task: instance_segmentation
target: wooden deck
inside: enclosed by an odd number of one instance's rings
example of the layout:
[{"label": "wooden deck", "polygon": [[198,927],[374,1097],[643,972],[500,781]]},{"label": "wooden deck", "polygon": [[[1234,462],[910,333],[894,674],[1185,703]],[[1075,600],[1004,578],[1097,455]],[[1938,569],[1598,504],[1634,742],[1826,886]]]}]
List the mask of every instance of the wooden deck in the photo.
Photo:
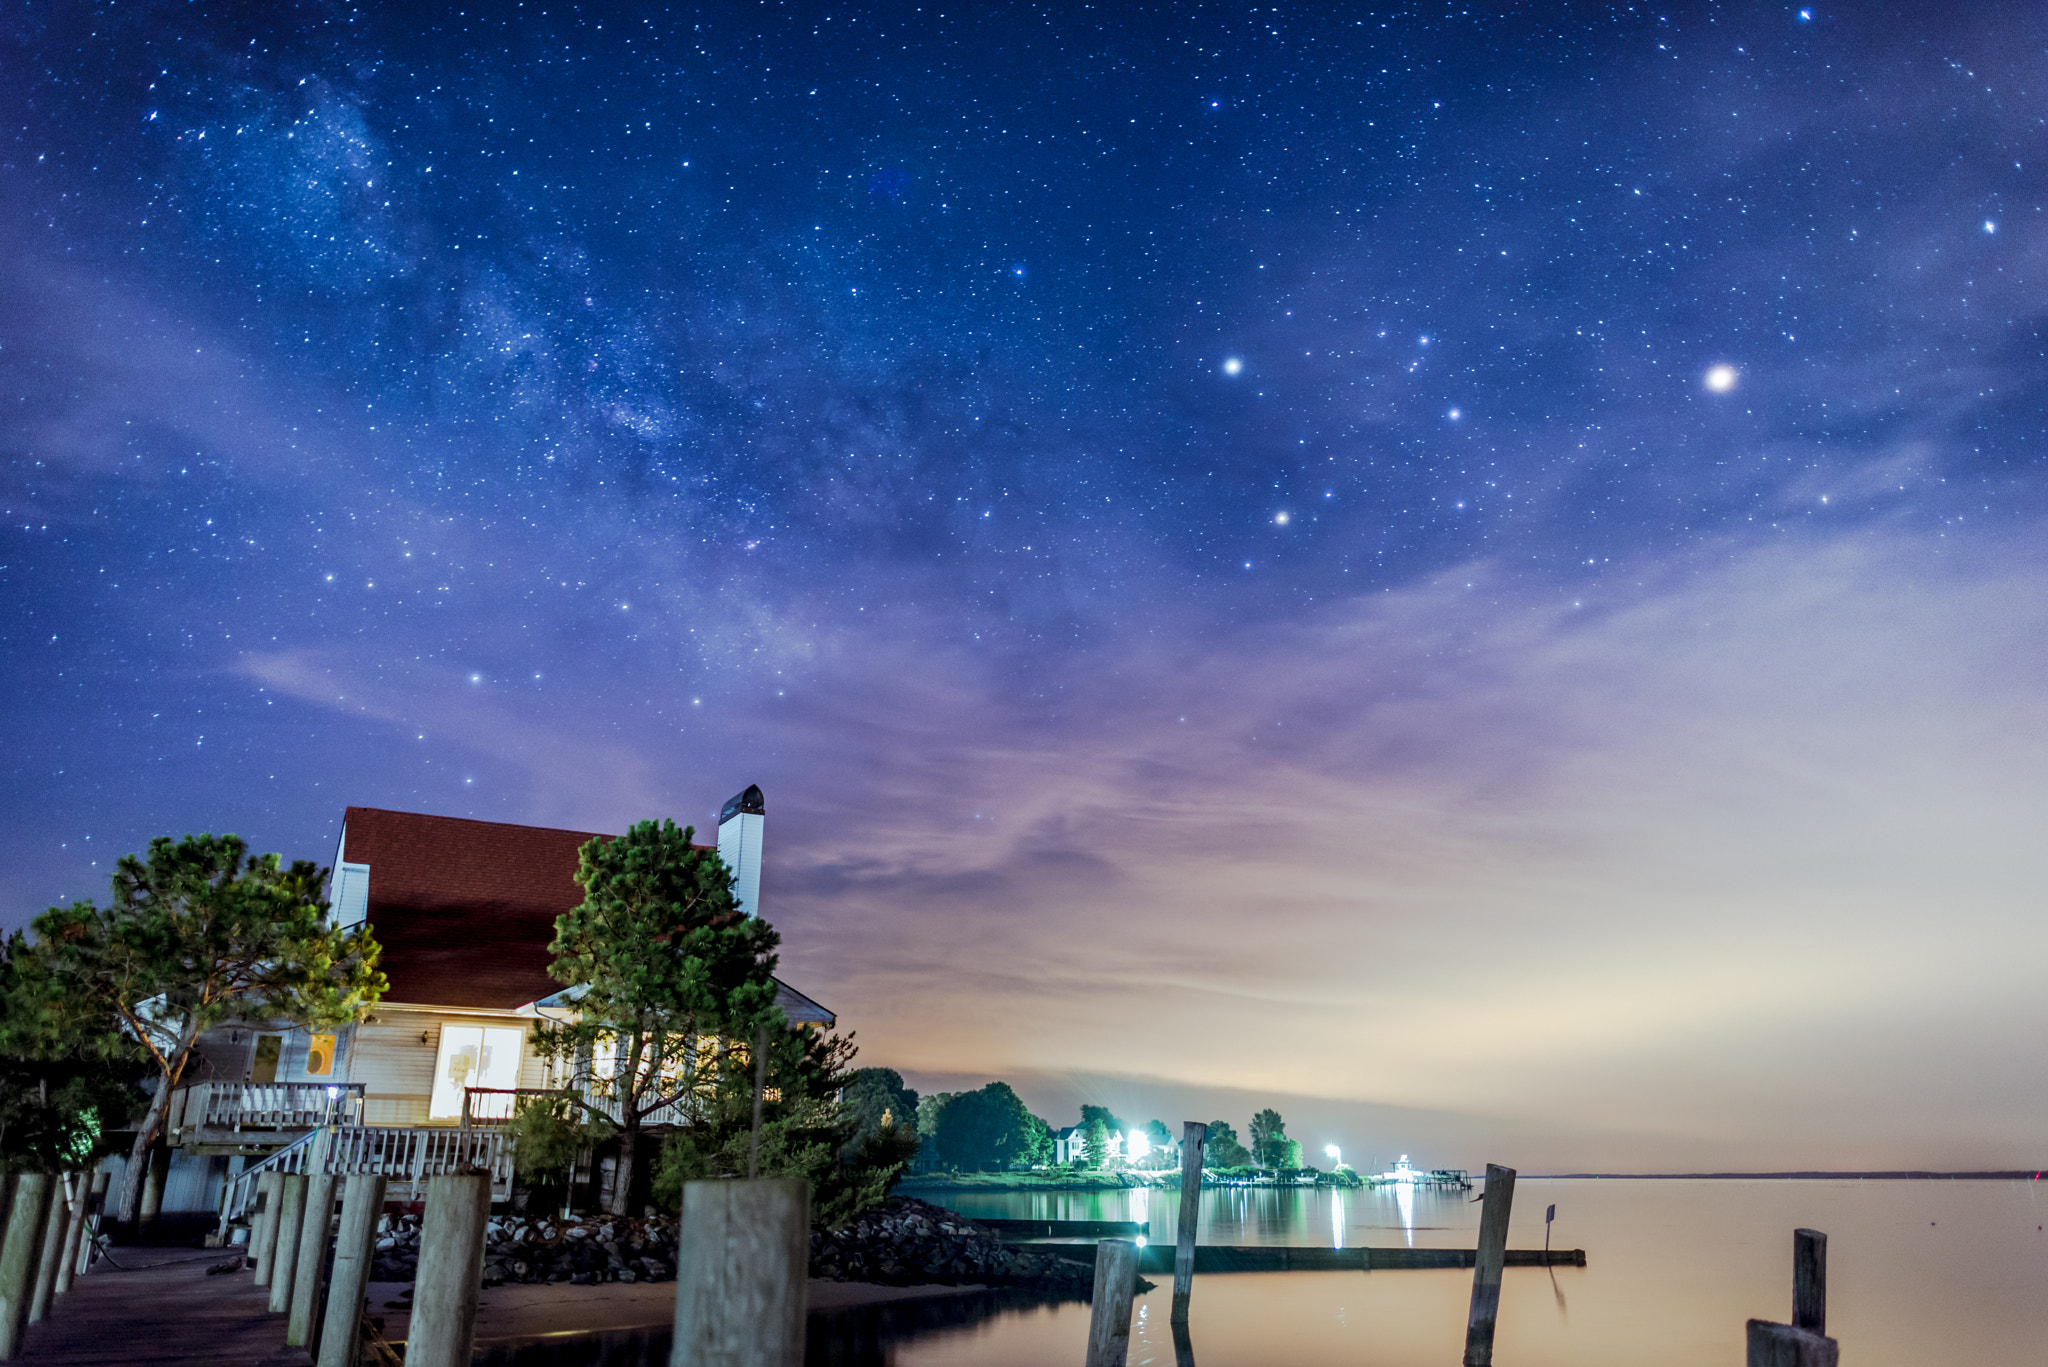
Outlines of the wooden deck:
[{"label": "wooden deck", "polygon": [[27,1328],[20,1355],[23,1360],[52,1367],[169,1367],[307,1367],[311,1359],[303,1349],[285,1347],[285,1317],[267,1313],[267,1288],[256,1287],[248,1271],[208,1277],[205,1270],[229,1256],[225,1251],[184,1248],[117,1248],[112,1255],[129,1270],[114,1267],[104,1257],[63,1296],[54,1299],[48,1318]]}]

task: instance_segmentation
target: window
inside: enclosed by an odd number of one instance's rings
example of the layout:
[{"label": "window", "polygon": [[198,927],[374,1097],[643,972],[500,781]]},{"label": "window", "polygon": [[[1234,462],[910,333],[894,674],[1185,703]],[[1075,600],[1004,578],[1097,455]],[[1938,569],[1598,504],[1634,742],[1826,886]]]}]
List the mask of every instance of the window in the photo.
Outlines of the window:
[{"label": "window", "polygon": [[465,1087],[508,1089],[516,1088],[524,1047],[524,1030],[450,1025],[442,1025],[429,1111],[429,1119],[460,1119]]}]

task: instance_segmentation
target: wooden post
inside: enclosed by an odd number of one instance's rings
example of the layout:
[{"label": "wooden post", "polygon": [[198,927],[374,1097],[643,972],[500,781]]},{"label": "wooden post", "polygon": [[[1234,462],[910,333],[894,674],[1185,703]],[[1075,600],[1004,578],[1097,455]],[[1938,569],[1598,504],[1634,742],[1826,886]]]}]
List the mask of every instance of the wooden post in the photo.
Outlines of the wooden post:
[{"label": "wooden post", "polygon": [[346,1179],[340,1230],[337,1240],[333,1273],[318,1345],[316,1367],[357,1367],[359,1330],[377,1233],[377,1221],[385,1201],[386,1177],[356,1175]]},{"label": "wooden post", "polygon": [[1187,1120],[1183,1126],[1181,1157],[1181,1183],[1171,1316],[1171,1324],[1184,1325],[1188,1322],[1200,1209],[1206,1124]]},{"label": "wooden post", "polygon": [[254,1284],[260,1286],[269,1285],[275,1257],[275,1247],[282,1197],[282,1175],[274,1170],[259,1174],[248,1254],[254,1268]]},{"label": "wooden post", "polygon": [[75,1273],[82,1276],[89,1268],[95,1254],[95,1237],[102,1226],[105,1201],[111,1183],[111,1171],[104,1166],[94,1172],[90,1193],[84,1210],[85,1232],[81,1241]]},{"label": "wooden post", "polygon": [[1826,1273],[1827,1235],[1812,1229],[1795,1229],[1792,1326],[1821,1336],[1826,1334],[1827,1277]]},{"label": "wooden post", "polygon": [[147,1155],[147,1170],[138,1213],[138,1229],[144,1233],[153,1233],[159,1221],[163,1196],[171,1160],[171,1151],[160,1138]]},{"label": "wooden post", "polygon": [[1751,1319],[1747,1323],[1747,1367],[1838,1367],[1839,1351],[1837,1340],[1792,1326]]},{"label": "wooden post", "polygon": [[1106,1240],[1098,1242],[1086,1360],[1086,1367],[1126,1367],[1129,1345],[1130,1325],[1137,1273],[1137,1247],[1133,1241]]},{"label": "wooden post", "polygon": [[1185,1321],[1173,1321],[1170,1326],[1175,1350],[1175,1367],[1196,1367],[1189,1327]]},{"label": "wooden post", "polygon": [[14,1179],[13,1197],[9,1207],[4,1236],[0,1236],[0,1360],[11,1360],[19,1350],[35,1279],[52,1177],[44,1173],[22,1173]]},{"label": "wooden post", "polygon": [[1481,1219],[1463,1367],[1490,1367],[1515,1178],[1514,1169],[1491,1164],[1487,1165]]},{"label": "wooden post", "polygon": [[60,1254],[60,1262],[55,1289],[56,1294],[63,1295],[70,1290],[76,1275],[80,1247],[90,1202],[89,1173],[81,1172],[76,1175],[70,1201],[65,1242]]},{"label": "wooden post", "polygon": [[809,1190],[802,1179],[760,1179],[751,1181],[695,1181],[685,1184],[677,1256],[677,1287],[670,1367],[801,1367],[804,1361],[809,1243]]},{"label": "wooden post", "polygon": [[491,1190],[489,1173],[466,1173],[429,1177],[415,1285],[416,1291],[405,1358],[408,1367],[469,1367],[474,1349],[475,1325],[481,1282],[485,1232],[490,1208]]},{"label": "wooden post", "polygon": [[304,1217],[308,1180],[304,1175],[281,1175],[275,1234],[273,1235],[268,1307],[270,1313],[285,1313],[289,1308],[300,1235]]},{"label": "wooden post", "polygon": [[[336,1182],[334,1175],[317,1170],[308,1176],[298,1249],[294,1261],[286,1334],[287,1346],[308,1347],[315,1327],[326,1270],[327,1250],[331,1233]],[[319,1151],[322,1141],[316,1141],[316,1168],[325,1166]]]},{"label": "wooden post", "polygon": [[60,1176],[53,1176],[45,1221],[44,1234],[28,1314],[28,1323],[38,1323],[46,1317],[54,1291],[69,1222],[64,1179]]}]

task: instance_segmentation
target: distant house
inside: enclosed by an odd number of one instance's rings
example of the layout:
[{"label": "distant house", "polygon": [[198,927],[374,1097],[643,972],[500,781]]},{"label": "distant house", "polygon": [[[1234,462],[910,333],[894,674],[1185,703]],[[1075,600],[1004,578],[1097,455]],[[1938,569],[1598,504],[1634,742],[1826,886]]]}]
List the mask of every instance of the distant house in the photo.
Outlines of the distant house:
[{"label": "distant house", "polygon": [[[1074,1126],[1060,1129],[1054,1136],[1055,1163],[1065,1165],[1085,1165],[1090,1161],[1083,1127]],[[1120,1160],[1124,1154],[1126,1135],[1111,1129],[1108,1133],[1108,1160]]]},{"label": "distant house", "polygon": [[[175,1153],[163,1194],[163,1211],[213,1209],[227,1173],[331,1120],[382,1126],[449,1126],[504,1118],[515,1090],[565,1085],[527,1045],[537,1018],[567,1010],[548,971],[557,916],[581,903],[583,892],[574,881],[582,845],[608,835],[350,806],[344,813],[331,888],[331,917],[343,927],[367,922],[381,945],[389,990],[363,1022],[326,1035],[279,1024],[231,1026],[208,1032],[171,1108],[168,1139]],[[764,805],[759,787],[750,787],[724,804],[716,848],[736,874],[735,897],[743,911],[758,912]],[[784,983],[778,1001],[791,1021],[830,1029],[834,1013]]]}]

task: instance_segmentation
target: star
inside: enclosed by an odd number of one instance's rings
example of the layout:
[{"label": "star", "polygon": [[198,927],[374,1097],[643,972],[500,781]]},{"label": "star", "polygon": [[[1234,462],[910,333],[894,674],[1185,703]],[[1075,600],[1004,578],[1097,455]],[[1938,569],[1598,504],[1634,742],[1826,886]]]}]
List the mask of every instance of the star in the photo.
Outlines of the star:
[{"label": "star", "polygon": [[1706,389],[1713,393],[1724,394],[1733,391],[1739,380],[1739,370],[1729,363],[1718,363],[1709,367],[1704,374],[1703,383]]}]

